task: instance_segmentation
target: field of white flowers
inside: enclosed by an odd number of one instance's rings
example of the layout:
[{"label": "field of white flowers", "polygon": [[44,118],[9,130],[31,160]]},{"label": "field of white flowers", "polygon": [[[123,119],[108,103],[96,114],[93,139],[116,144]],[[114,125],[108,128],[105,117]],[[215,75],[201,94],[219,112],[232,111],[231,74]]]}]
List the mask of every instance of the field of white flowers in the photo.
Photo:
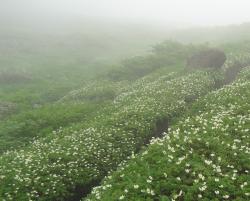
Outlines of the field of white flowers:
[{"label": "field of white flowers", "polygon": [[[167,42],[161,45],[157,52],[144,57],[137,57],[126,60],[122,65],[96,77],[96,80],[86,80],[82,84],[74,79],[54,86],[49,82],[28,83],[21,92],[16,89],[17,85],[0,87],[0,93],[5,94],[0,104],[0,200],[16,200],[21,201],[32,200],[52,201],[56,200],[75,201],[87,196],[96,185],[97,187],[105,176],[112,175],[98,188],[94,188],[93,192],[88,199],[111,200],[191,200],[202,199],[207,200],[218,199],[247,200],[248,187],[246,179],[240,180],[239,184],[244,186],[244,195],[239,193],[232,196],[232,191],[226,192],[216,189],[216,195],[203,193],[210,188],[210,183],[203,183],[211,177],[210,171],[201,161],[201,157],[210,162],[205,163],[214,165],[212,169],[217,169],[218,165],[209,158],[219,153],[222,161],[234,166],[235,174],[249,169],[247,158],[235,160],[229,157],[223,158],[226,153],[224,143],[220,144],[223,133],[238,126],[237,120],[242,111],[249,113],[247,90],[245,83],[249,81],[249,71],[242,72],[239,80],[229,87],[223,88],[196,102],[197,99],[219,88],[224,84],[231,83],[242,67],[250,64],[248,49],[227,54],[228,58],[222,69],[215,71],[204,69],[197,71],[185,69],[185,59],[194,52],[206,47],[201,46],[183,45]],[[235,190],[235,183],[223,181],[222,185]],[[226,130],[218,130],[220,125],[224,124],[224,116],[227,120]],[[242,150],[248,150],[249,144],[243,144],[236,147]],[[44,89],[51,85],[49,91],[40,93],[38,85]],[[181,171],[192,172],[191,176],[183,175]],[[184,170],[179,168],[186,165],[181,161],[185,161],[189,165]],[[163,133],[167,132],[170,125],[172,129],[166,137]],[[239,104],[241,108],[235,113],[235,105]],[[185,115],[187,120],[177,121]],[[197,177],[202,179],[202,184],[196,181]],[[239,139],[247,143],[247,137]],[[222,178],[216,176],[216,183]],[[247,133],[249,129],[241,125]],[[249,120],[243,118],[240,123]],[[245,102],[241,104],[241,96]],[[236,49],[229,47],[228,51]],[[120,166],[119,172],[114,172]],[[222,148],[217,148],[219,143]],[[162,145],[167,145],[163,150]],[[202,194],[199,189],[204,189]],[[146,151],[138,155],[142,150]],[[231,143],[229,138],[227,144]],[[183,185],[180,181],[185,181]],[[124,173],[120,174],[121,169]]]},{"label": "field of white flowers", "polygon": [[235,82],[216,91],[210,93],[206,96],[193,104],[186,116],[175,125],[167,130],[163,138],[156,138],[151,141],[150,145],[138,154],[132,156],[131,160],[120,164],[118,170],[106,177],[100,186],[93,189],[92,194],[85,199],[87,201],[97,200],[106,201],[116,200],[139,201],[151,200],[168,201],[215,200],[213,201],[226,200],[243,201],[250,200],[250,140],[249,136],[250,130],[250,67],[243,69]]},{"label": "field of white flowers", "polygon": [[89,121],[88,125],[84,125],[82,129],[76,129],[72,128],[62,129],[52,133],[46,137],[35,141],[30,145],[21,150],[7,152],[0,156],[0,196],[1,200],[16,200],[20,201],[35,200],[53,201],[56,200],[76,200],[86,193],[111,171],[116,169],[119,164],[138,151],[154,136],[168,127],[169,121],[181,115],[188,105],[192,101],[214,89],[216,76],[210,72],[196,72],[183,75],[175,74],[168,74],[155,78],[144,78],[140,80],[116,97],[113,103],[102,110],[96,117]]}]

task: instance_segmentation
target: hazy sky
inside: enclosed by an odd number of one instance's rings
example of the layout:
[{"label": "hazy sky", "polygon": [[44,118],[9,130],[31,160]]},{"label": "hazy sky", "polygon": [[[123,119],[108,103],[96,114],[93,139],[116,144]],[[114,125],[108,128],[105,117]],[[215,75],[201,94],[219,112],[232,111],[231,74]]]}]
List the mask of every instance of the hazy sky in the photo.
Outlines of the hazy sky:
[{"label": "hazy sky", "polygon": [[239,23],[250,21],[250,0],[0,0],[0,17],[6,21],[13,21],[22,19],[26,21],[40,19],[63,20],[71,18],[92,17],[96,19],[106,19],[106,18],[118,21],[128,21],[148,23],[184,24],[197,25],[219,25]]}]

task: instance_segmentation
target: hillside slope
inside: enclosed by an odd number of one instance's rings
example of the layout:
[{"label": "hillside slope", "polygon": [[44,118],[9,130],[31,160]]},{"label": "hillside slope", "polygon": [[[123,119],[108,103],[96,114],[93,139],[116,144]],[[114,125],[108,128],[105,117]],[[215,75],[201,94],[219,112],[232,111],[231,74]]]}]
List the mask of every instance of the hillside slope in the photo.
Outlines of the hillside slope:
[{"label": "hillside slope", "polygon": [[[150,54],[124,60],[117,66],[111,67],[101,74],[92,79],[82,82],[82,71],[72,69],[73,75],[60,77],[60,73],[65,74],[68,69],[64,69],[58,74],[55,69],[54,75],[59,75],[58,79],[43,72],[38,80],[36,76],[27,77],[15,72],[4,72],[2,78],[8,75],[13,79],[18,78],[16,83],[9,85],[8,80],[2,79],[4,83],[0,88],[1,99],[16,106],[12,112],[11,108],[2,112],[4,116],[0,123],[0,151],[6,151],[0,158],[0,199],[24,201],[28,200],[61,201],[79,200],[90,192],[93,186],[97,186],[102,179],[117,168],[122,161],[128,160],[141,150],[154,137],[162,137],[162,132],[168,128],[177,119],[182,116],[194,101],[221,86],[224,82],[221,72],[184,70],[186,59],[195,51],[206,48],[206,45],[183,45],[169,40],[155,46]],[[224,67],[225,73],[227,68],[233,66],[229,61]],[[236,59],[236,64],[246,64]],[[228,51],[232,50],[232,47],[228,46]],[[249,47],[244,46],[244,51]],[[41,74],[37,71],[37,76]]]},{"label": "hillside slope", "polygon": [[213,73],[203,72],[196,72],[181,76],[174,74],[169,74],[163,75],[154,81],[141,82],[141,86],[132,90],[128,93],[121,94],[115,101],[112,107],[108,107],[89,122],[88,127],[76,130],[72,128],[61,130],[43,139],[37,140],[22,150],[7,152],[0,157],[0,175],[1,179],[0,188],[0,198],[8,200],[14,199],[19,201],[34,200],[75,200],[86,193],[109,172],[117,168],[118,164],[131,155],[131,153],[136,152],[155,135],[161,134],[162,129],[167,128],[169,121],[175,117],[181,115],[183,111],[190,102],[212,90],[215,86],[215,82]]},{"label": "hillside slope", "polygon": [[245,68],[234,83],[219,90],[211,93],[206,96],[193,105],[187,117],[183,119],[169,130],[162,139],[158,138],[151,141],[150,146],[127,162],[121,164],[117,171],[110,175],[103,181],[101,186],[94,188],[91,195],[85,201],[98,200],[106,201],[117,200],[142,201],[147,200],[175,201],[208,200],[233,200],[241,201],[250,199],[250,187],[249,183],[250,177],[249,173],[250,169],[250,143],[249,139],[250,125],[250,68]]}]

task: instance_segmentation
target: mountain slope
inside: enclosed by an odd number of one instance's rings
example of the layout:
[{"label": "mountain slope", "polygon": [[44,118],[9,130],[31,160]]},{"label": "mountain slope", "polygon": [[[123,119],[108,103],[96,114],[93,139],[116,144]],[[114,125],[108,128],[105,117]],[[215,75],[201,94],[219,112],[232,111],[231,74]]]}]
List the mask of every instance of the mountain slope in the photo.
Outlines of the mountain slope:
[{"label": "mountain slope", "polygon": [[234,200],[249,200],[250,194],[249,176],[250,166],[249,148],[250,116],[250,68],[246,68],[241,73],[238,79],[232,84],[209,94],[204,98],[194,104],[190,114],[170,129],[166,135],[161,139],[153,139],[149,147],[129,161],[121,164],[118,170],[111,174],[103,181],[101,186],[94,188],[91,195],[85,201],[96,200],[108,201],[115,200],[127,200],[131,201],[156,200],[166,201],[171,200]]}]

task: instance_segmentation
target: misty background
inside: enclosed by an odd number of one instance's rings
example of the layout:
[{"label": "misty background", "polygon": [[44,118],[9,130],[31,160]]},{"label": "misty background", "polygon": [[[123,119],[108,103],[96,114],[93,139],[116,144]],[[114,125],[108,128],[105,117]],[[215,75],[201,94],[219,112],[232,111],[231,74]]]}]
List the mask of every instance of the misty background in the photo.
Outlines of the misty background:
[{"label": "misty background", "polygon": [[[115,66],[119,66],[121,61],[127,58],[149,54],[154,46],[166,40],[179,41],[185,43],[204,43],[215,44],[248,40],[250,32],[250,24],[249,1],[245,0],[230,1],[222,0],[195,0],[183,1],[177,0],[173,1],[165,0],[79,0],[0,0],[0,72],[22,73],[31,77],[38,82],[42,90],[46,91],[57,83],[65,90],[73,89],[86,80]],[[10,92],[7,85],[0,93],[5,94]],[[46,84],[41,84],[46,78]]]},{"label": "misty background", "polygon": [[169,0],[105,0],[101,1],[97,0],[76,0],[72,1],[66,0],[7,0],[2,0],[0,4],[1,21],[11,24],[14,24],[20,22],[42,22],[51,24],[56,23],[68,23],[72,20],[81,20],[85,18],[92,19],[99,21],[129,22],[136,23],[149,24],[153,25],[156,24],[172,26],[176,27],[180,26],[201,25],[199,26],[237,24],[249,21],[250,20],[249,7],[249,1],[245,0],[233,0],[229,1],[225,0],[190,0],[186,1],[176,0],[175,1]]}]

